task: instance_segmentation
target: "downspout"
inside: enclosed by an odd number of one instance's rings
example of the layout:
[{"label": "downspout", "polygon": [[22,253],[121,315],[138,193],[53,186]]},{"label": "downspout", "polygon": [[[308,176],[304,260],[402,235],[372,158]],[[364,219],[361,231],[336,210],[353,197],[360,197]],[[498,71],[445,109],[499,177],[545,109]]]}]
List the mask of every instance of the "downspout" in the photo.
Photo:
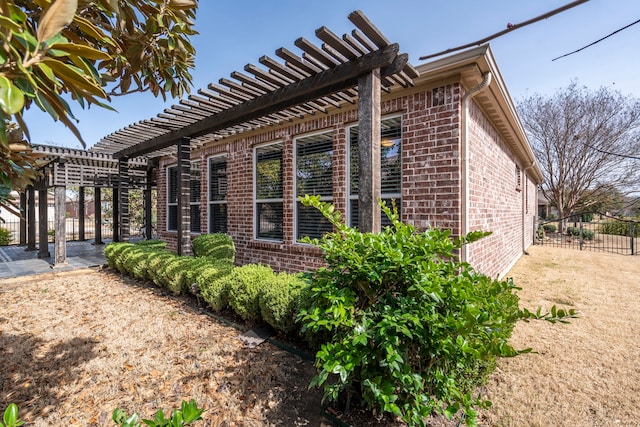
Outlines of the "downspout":
[{"label": "downspout", "polygon": [[[523,191],[522,198],[523,202],[522,203],[522,250],[525,255],[530,255],[526,249],[525,233],[526,233],[525,227],[526,225],[526,209],[528,201],[527,196],[528,191]],[[528,184],[527,171],[533,168],[535,164],[535,161],[532,161],[530,165],[524,169],[522,173],[522,177],[524,181],[525,189],[528,188]],[[537,199],[537,186],[536,188],[536,201]],[[535,233],[535,230],[532,231]]]},{"label": "downspout", "polygon": [[[492,80],[492,72],[484,73],[482,82],[465,93],[462,98],[461,125],[462,130],[460,155],[461,159],[461,204],[460,208],[461,212],[460,234],[462,236],[466,235],[469,231],[468,219],[469,215],[469,187],[468,164],[468,150],[469,128],[468,120],[469,110],[469,103],[472,98],[489,86]],[[468,262],[468,248],[465,244],[461,249],[460,257],[462,262]]]}]

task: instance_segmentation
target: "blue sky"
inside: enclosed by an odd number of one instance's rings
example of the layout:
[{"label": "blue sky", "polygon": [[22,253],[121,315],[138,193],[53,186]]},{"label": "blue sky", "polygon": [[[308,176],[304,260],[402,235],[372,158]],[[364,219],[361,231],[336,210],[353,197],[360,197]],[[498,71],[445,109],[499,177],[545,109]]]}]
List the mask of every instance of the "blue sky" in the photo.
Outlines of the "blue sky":
[{"label": "blue sky", "polygon": [[[354,10],[362,10],[377,27],[393,42],[399,43],[401,51],[409,54],[410,62],[415,65],[422,63],[419,57],[471,42],[502,30],[510,23],[519,23],[566,4],[572,0],[397,0],[391,2],[378,0],[243,0],[227,1],[201,0],[195,24],[199,34],[192,40],[197,51],[193,92],[225,77],[235,70],[241,71],[248,62],[259,66],[258,58],[265,54],[277,59],[273,51],[283,46],[298,53],[293,41],[302,36],[316,43],[315,30],[324,25],[340,36],[354,28],[346,16]],[[551,59],[582,47],[640,18],[640,0],[591,0],[586,3],[545,20],[517,30],[492,41],[491,45],[498,65],[514,101],[535,93],[549,94],[577,79],[579,83],[593,89],[603,86],[611,87],[627,95],[640,96],[640,24],[631,27],[600,43],[581,52],[556,61]],[[147,93],[114,98],[112,105],[118,113],[96,108],[84,110],[72,103],[73,113],[80,120],[78,127],[88,145],[93,145],[103,137],[134,122],[153,117],[179,100],[170,100],[166,103]],[[39,111],[36,107],[25,114],[33,143],[81,148],[79,142],[65,127]]]}]

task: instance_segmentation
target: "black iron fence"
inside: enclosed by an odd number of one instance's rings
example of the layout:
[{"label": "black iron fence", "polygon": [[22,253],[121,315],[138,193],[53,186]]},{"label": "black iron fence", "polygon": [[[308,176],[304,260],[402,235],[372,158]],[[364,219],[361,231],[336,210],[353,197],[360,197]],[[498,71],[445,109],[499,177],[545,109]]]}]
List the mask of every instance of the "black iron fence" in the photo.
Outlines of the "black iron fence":
[{"label": "black iron fence", "polygon": [[564,222],[556,219],[540,221],[536,232],[535,244],[570,248],[582,250],[608,252],[629,255],[638,255],[639,251],[638,246],[640,239],[640,222],[635,220],[622,219],[610,217],[603,215],[595,215],[601,219],[586,221],[582,221],[583,217],[575,218],[568,218]]},{"label": "black iron fence", "polygon": [[[76,218],[66,218],[66,241],[74,241],[80,239],[80,231],[79,220]],[[0,228],[8,229],[11,234],[12,239],[10,244],[19,244],[20,234],[20,220],[8,221],[0,224]],[[95,239],[95,225],[93,221],[85,221],[84,234],[84,238],[87,240]],[[104,222],[101,227],[101,235],[102,239],[112,239],[113,235],[113,228],[111,223]],[[55,222],[52,220],[47,223],[48,234],[50,243],[54,241],[54,234]],[[36,231],[36,236],[39,232],[39,225],[36,221],[35,229]]]}]

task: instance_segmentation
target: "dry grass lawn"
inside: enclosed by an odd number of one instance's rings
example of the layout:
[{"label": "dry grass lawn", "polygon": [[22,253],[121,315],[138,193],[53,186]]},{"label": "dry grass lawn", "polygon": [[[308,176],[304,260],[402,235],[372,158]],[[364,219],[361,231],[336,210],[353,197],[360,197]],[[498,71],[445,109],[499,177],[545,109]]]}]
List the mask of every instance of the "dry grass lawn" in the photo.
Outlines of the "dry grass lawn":
[{"label": "dry grass lawn", "polygon": [[[0,281],[0,408],[16,401],[30,426],[111,426],[111,412],[116,406],[150,417],[158,408],[167,411],[178,406],[183,399],[194,399],[206,410],[204,426],[322,426],[319,392],[306,390],[313,373],[313,366],[267,343],[250,350],[238,338],[238,330],[224,326],[178,300],[167,298],[157,289],[140,286],[135,282],[106,271],[85,270],[66,274],[55,274]],[[582,316],[566,326],[535,322],[518,324],[512,340],[517,348],[532,347],[538,352],[503,361],[485,389],[495,406],[480,417],[483,426],[640,426],[640,293],[640,258],[546,247],[532,247],[530,256],[522,258],[510,273],[520,287],[522,304],[528,308],[558,306],[575,308]]]},{"label": "dry grass lawn", "polygon": [[640,257],[535,246],[530,249],[530,255],[522,258],[509,274],[520,288],[521,306],[530,308],[558,306],[577,309],[581,318],[572,320],[569,325],[551,324],[538,321],[518,324],[511,341],[516,348],[531,347],[538,352],[500,361],[498,369],[491,378],[487,392],[494,405],[491,412],[485,415],[483,425],[506,427],[537,426],[573,427],[640,426],[640,292]]}]

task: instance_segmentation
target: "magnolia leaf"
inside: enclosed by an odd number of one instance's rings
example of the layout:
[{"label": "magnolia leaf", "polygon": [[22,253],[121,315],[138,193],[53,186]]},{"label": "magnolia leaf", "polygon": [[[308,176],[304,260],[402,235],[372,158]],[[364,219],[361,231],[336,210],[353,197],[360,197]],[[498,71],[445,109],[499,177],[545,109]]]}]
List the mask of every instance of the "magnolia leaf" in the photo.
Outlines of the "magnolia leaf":
[{"label": "magnolia leaf", "polygon": [[106,53],[88,46],[77,44],[69,43],[64,44],[59,44],[51,45],[51,48],[71,54],[77,55],[84,58],[96,60],[106,60],[111,59],[110,55]]},{"label": "magnolia leaf", "polygon": [[21,111],[24,106],[24,97],[22,91],[17,87],[7,78],[0,75],[0,107],[6,115],[12,115]]},{"label": "magnolia leaf", "polygon": [[23,30],[22,29],[19,25],[14,22],[9,18],[5,16],[0,15],[0,27],[8,29],[11,31],[16,32],[20,32]]},{"label": "magnolia leaf", "polygon": [[64,81],[69,88],[77,88],[99,97],[106,98],[106,95],[102,88],[96,82],[89,78],[76,67],[51,58],[44,58],[43,62],[51,68],[58,78]]},{"label": "magnolia leaf", "polygon": [[98,40],[103,43],[107,44],[114,47],[116,46],[115,42],[100,29],[87,19],[76,15],[73,20],[73,21],[83,32],[92,37]]},{"label": "magnolia leaf", "polygon": [[51,38],[72,22],[77,9],[77,0],[55,0],[46,10],[39,23],[37,31],[37,38],[39,44]]},{"label": "magnolia leaf", "polygon": [[197,7],[197,3],[195,1],[191,0],[170,0],[169,2],[169,6],[173,9],[181,10],[182,9],[192,9]]}]

